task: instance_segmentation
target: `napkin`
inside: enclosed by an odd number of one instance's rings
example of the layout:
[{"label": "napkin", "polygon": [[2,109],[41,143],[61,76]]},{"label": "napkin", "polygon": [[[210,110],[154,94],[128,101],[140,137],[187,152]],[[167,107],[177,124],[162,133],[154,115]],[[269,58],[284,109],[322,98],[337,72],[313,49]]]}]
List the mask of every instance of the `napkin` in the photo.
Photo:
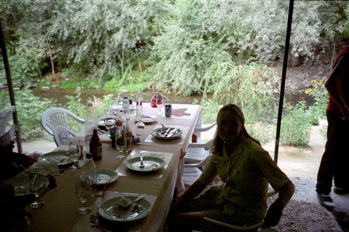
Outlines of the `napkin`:
[{"label": "napkin", "polygon": [[157,102],[158,104],[160,103],[164,104],[166,100],[167,101],[169,99],[158,91],[152,96],[152,97],[150,101],[151,103],[151,107],[156,108],[157,108]]}]

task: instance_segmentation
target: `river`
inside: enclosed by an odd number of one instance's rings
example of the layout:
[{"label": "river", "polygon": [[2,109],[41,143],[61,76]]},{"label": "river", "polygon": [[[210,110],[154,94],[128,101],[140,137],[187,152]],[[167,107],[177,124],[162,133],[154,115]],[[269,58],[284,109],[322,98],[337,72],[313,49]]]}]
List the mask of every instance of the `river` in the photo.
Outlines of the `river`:
[{"label": "river", "polygon": [[[55,99],[58,103],[64,105],[69,101],[63,96],[74,96],[78,93],[73,89],[58,89],[60,88],[46,90],[41,88],[33,88],[32,91],[34,95],[40,97],[41,99],[46,98],[51,98]],[[82,102],[87,102],[88,99],[92,99],[95,97],[102,99],[105,95],[109,94],[113,94],[116,98],[119,93],[114,91],[110,91],[99,89],[81,89],[81,96]],[[163,93],[168,99],[168,103],[183,103],[183,104],[187,103],[189,104],[196,103],[196,104],[200,102],[202,95],[185,96],[181,96],[172,93],[168,94]],[[153,96],[155,92],[151,90],[147,90],[143,92],[144,102],[150,102],[151,97]],[[129,93],[125,92],[120,94],[121,99],[124,96],[129,96],[129,98],[133,100],[135,97],[135,93]]]}]

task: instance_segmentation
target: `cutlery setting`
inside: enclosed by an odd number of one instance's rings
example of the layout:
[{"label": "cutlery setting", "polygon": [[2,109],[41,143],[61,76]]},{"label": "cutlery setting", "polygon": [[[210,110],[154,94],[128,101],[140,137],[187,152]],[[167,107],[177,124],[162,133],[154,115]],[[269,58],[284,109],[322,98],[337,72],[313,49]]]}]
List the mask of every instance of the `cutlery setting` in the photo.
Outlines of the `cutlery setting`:
[{"label": "cutlery setting", "polygon": [[168,128],[163,128],[164,130],[159,131],[158,135],[162,137],[170,137],[177,133],[180,130],[177,128],[170,127]]}]

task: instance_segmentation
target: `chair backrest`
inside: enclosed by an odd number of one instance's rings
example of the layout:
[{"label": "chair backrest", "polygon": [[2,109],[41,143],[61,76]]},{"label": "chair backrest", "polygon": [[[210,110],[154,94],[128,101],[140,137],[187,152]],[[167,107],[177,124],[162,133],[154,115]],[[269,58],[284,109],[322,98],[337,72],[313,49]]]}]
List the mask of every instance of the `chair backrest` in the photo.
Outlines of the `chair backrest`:
[{"label": "chair backrest", "polygon": [[1,111],[0,112],[0,137],[8,131],[7,128],[10,127],[9,124],[9,119],[16,110],[16,106],[11,106]]},{"label": "chair backrest", "polygon": [[62,126],[56,126],[54,129],[54,140],[57,146],[64,145],[68,145],[69,143],[69,139],[74,138],[75,136],[75,134],[67,128]]},{"label": "chair backrest", "polygon": [[41,117],[41,124],[45,131],[51,135],[54,136],[54,131],[55,127],[60,126],[64,127],[68,129],[69,129],[68,120],[67,122],[68,116],[69,116],[76,120],[78,122],[83,124],[85,120],[81,118],[76,115],[70,111],[66,109],[58,107],[52,107],[44,112]]},{"label": "chair backrest", "polygon": [[6,146],[10,144],[14,137],[15,131],[15,126],[13,123],[12,126],[9,122],[9,119],[16,110],[16,106],[12,106],[0,111],[0,146]]}]

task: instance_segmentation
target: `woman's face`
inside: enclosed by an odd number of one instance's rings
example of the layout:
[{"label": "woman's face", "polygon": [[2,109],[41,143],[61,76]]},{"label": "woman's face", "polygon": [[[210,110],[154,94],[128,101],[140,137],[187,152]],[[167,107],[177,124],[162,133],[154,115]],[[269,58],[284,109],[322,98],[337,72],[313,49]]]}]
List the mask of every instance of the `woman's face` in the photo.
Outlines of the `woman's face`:
[{"label": "woman's face", "polygon": [[219,138],[227,144],[231,144],[235,142],[239,135],[243,127],[243,125],[241,119],[234,113],[230,111],[223,111],[218,115],[217,122],[217,131]]}]

